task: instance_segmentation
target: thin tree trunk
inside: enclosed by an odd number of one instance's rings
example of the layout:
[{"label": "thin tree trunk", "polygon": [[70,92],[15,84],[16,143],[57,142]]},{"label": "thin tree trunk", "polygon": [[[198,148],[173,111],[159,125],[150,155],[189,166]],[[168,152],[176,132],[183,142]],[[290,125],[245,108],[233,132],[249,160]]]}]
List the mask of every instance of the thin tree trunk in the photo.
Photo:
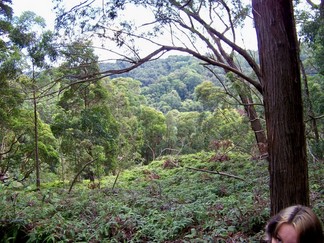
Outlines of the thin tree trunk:
[{"label": "thin tree trunk", "polygon": [[297,41],[292,1],[284,0],[252,0],[252,4],[256,31],[257,33],[261,70],[263,81],[263,92],[268,142],[270,185],[271,213],[273,215],[283,208],[295,204],[309,205],[309,197],[308,168],[306,154],[306,145],[305,130],[303,120],[303,107],[302,103],[300,70],[298,58],[298,43]]},{"label": "thin tree trunk", "polygon": [[[258,148],[260,155],[260,157],[267,158],[268,153],[267,148],[267,137],[254,106],[253,104],[253,100],[250,94],[244,94],[246,93],[238,88],[236,88],[242,103],[244,106],[245,111],[249,119],[250,125],[254,133]],[[219,62],[227,63],[231,67],[237,70],[239,70],[238,66],[234,62],[232,55],[228,55],[223,48],[221,44],[220,40],[215,38],[215,41],[221,53],[215,53]],[[244,80],[240,77],[237,78],[244,84]],[[229,73],[229,70],[224,69],[225,73]]]},{"label": "thin tree trunk", "polygon": [[240,94],[240,97],[243,104],[246,112],[249,119],[250,125],[254,133],[256,140],[258,148],[260,154],[260,158],[267,158],[268,154],[267,145],[267,138],[265,132],[258,115],[253,104],[252,106],[253,100],[242,94]]},{"label": "thin tree trunk", "polygon": [[316,143],[318,143],[320,138],[319,135],[318,126],[317,128],[317,123],[314,111],[313,110],[313,106],[311,101],[310,96],[308,85],[308,82],[306,72],[304,68],[304,66],[301,60],[299,59],[302,73],[304,86],[305,90],[305,101],[308,107],[307,106],[308,117],[309,117],[311,121],[311,125],[314,135]]},{"label": "thin tree trunk", "polygon": [[74,178],[70,186],[68,193],[70,193],[74,185],[77,180],[77,179],[82,172],[83,172],[85,168],[97,160],[97,158],[94,159],[86,163],[77,174]]},{"label": "thin tree trunk", "polygon": [[39,190],[40,190],[40,165],[39,161],[38,142],[38,124],[37,107],[36,90],[35,90],[36,88],[34,87],[33,93],[33,97],[34,115],[34,130],[35,148],[35,161],[36,179],[36,189]]}]

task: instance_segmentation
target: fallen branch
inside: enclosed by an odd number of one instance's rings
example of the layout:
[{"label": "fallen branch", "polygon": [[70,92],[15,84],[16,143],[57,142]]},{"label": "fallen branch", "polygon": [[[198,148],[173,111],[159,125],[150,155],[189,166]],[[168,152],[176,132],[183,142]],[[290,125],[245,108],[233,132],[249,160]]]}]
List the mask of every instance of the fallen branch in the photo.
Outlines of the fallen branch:
[{"label": "fallen branch", "polygon": [[196,171],[198,171],[212,174],[216,174],[225,176],[237,179],[244,181],[246,181],[243,178],[230,174],[224,172],[212,171],[208,170],[200,169],[189,167],[184,167],[184,168]]}]

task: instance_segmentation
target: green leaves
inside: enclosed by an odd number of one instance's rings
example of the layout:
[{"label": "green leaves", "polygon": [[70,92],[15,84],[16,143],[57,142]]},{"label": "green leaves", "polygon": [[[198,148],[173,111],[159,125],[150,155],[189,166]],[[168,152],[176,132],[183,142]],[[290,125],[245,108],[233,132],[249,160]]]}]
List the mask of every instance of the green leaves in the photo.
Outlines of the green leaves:
[{"label": "green leaves", "polygon": [[[240,224],[246,220],[255,209],[251,200],[253,182],[243,185],[240,190],[236,190],[236,182],[218,175],[207,175],[200,172],[193,172],[180,167],[169,169],[163,169],[164,158],[144,167],[139,167],[121,173],[115,192],[110,190],[115,176],[104,177],[101,181],[103,189],[88,190],[85,184],[79,186],[68,196],[61,185],[49,187],[41,192],[31,192],[25,191],[16,197],[15,214],[19,216],[28,236],[25,238],[35,242],[54,239],[57,241],[102,241],[119,242],[127,241],[142,242],[162,242],[175,240],[190,239],[198,242],[209,238],[224,237],[228,239],[241,228]],[[205,167],[216,170],[221,169],[222,164],[216,164],[207,161],[212,154],[204,153],[178,157],[180,166]],[[242,156],[234,160],[223,162],[230,164],[227,170],[235,174],[256,173],[255,168],[266,172],[266,164],[258,165],[251,163],[245,168],[240,167],[240,163],[248,162],[247,156]],[[13,195],[10,191],[5,191],[6,198],[0,199],[0,205],[6,205],[1,212],[5,218],[13,218],[13,202],[7,200]],[[252,237],[255,232],[250,231],[249,225],[245,225],[243,238]],[[215,192],[225,187],[227,192],[221,196]],[[149,175],[153,173],[160,175],[160,179],[150,179]],[[266,181],[264,177],[257,176],[255,180]],[[260,191],[264,193],[266,182],[264,187],[259,187]],[[260,214],[263,224],[266,216]],[[238,208],[245,204],[248,209]],[[260,206],[256,210],[261,211],[264,205]],[[265,195],[259,195],[261,199]],[[237,222],[233,219],[242,220]]]}]

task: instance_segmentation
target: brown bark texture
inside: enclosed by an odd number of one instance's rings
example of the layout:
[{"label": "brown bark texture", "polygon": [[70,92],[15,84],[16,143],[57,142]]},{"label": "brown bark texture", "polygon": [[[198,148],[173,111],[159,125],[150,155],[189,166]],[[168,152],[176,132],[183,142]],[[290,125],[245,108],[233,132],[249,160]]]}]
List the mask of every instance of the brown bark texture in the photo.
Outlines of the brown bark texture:
[{"label": "brown bark texture", "polygon": [[306,154],[306,144],[305,131],[303,119],[303,113],[300,70],[298,60],[298,45],[294,18],[292,1],[288,0],[252,0],[253,13],[257,35],[262,79],[262,83],[267,131],[269,160],[271,215],[275,214],[283,208],[296,204],[309,205],[308,168]]}]

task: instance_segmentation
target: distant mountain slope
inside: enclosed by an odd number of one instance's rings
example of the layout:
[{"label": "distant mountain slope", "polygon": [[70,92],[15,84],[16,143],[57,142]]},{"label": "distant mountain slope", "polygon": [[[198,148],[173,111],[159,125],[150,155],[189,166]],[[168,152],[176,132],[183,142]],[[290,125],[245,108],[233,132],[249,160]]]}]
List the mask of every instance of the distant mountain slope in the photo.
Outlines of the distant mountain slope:
[{"label": "distant mountain slope", "polygon": [[[145,63],[137,68],[127,73],[122,74],[118,75],[113,75],[112,78],[121,77],[129,77],[141,81],[143,86],[147,86],[158,81],[162,77],[168,76],[172,73],[184,68],[194,70],[204,78],[202,79],[208,79],[208,80],[217,82],[217,80],[207,69],[200,65],[200,61],[193,57],[189,56],[178,55],[174,55],[163,59],[162,58]],[[119,61],[115,63],[104,63],[100,64],[100,70],[115,69],[119,69],[128,67],[128,63]],[[218,73],[224,73],[221,68]]]}]

